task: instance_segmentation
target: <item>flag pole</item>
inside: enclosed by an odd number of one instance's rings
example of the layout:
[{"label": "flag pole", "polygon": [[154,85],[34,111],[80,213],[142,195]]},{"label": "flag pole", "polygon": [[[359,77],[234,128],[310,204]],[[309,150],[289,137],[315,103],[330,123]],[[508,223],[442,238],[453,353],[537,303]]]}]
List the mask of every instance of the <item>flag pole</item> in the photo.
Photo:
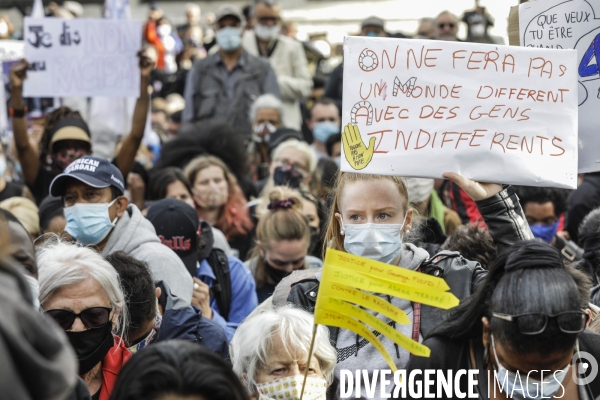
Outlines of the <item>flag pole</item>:
[{"label": "flag pole", "polygon": [[308,373],[310,369],[310,364],[314,347],[314,346],[316,335],[318,325],[314,323],[311,342],[309,352],[306,368],[304,375],[304,377],[300,396],[300,400],[302,400],[305,388],[306,381]]}]

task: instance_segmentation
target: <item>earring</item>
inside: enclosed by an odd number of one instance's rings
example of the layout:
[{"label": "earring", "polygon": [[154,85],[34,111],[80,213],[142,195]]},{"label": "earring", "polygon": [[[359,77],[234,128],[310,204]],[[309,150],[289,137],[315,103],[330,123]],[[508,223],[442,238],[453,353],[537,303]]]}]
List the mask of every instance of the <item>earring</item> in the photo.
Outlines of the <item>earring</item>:
[{"label": "earring", "polygon": [[345,236],[345,231],[342,229],[340,232],[341,236]]}]

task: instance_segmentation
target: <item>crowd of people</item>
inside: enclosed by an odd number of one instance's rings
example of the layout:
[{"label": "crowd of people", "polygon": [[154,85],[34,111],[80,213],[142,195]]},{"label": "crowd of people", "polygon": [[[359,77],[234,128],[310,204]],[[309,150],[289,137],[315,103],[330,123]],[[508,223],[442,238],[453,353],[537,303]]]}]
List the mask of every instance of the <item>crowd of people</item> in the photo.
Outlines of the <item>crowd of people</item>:
[{"label": "crowd of people", "polygon": [[[341,371],[365,370],[370,375],[390,367],[375,345],[349,329],[313,325],[325,251],[329,248],[442,278],[462,304],[448,312],[394,296],[373,293],[408,315],[409,324],[397,324],[385,315],[368,310],[398,332],[431,348],[431,357],[416,357],[388,337],[375,333],[399,370],[477,370],[482,378],[490,371],[510,380],[520,373],[531,380],[510,388],[530,398],[596,399],[600,394],[600,378],[577,386],[568,374],[581,369],[573,357],[583,351],[600,360],[600,172],[582,175],[577,190],[504,185],[473,181],[451,171],[435,179],[340,172],[343,63],[329,72],[313,61],[314,49],[294,38],[293,24],[282,22],[280,4],[274,0],[256,0],[243,10],[225,4],[207,19],[196,4],[186,6],[187,24],[174,28],[161,9],[153,4],[144,27],[144,49],[139,52],[140,93],[133,112],[129,132],[121,132],[109,158],[97,155],[95,137],[82,109],[54,104],[32,119],[29,110],[47,100],[22,97],[29,66],[25,59],[11,67],[8,106],[13,134],[0,144],[0,341],[2,399],[164,400],[169,399],[300,399],[340,399]],[[488,31],[494,19],[479,5],[460,19],[448,11],[421,20],[415,39],[457,40],[459,23],[467,24],[467,41],[497,43]],[[373,37],[407,37],[387,31],[383,19],[371,16],[361,23],[359,35]],[[76,2],[50,6],[49,15],[68,19],[82,16]],[[8,19],[0,15],[0,39],[20,36]],[[379,380],[371,397],[366,386],[357,388],[357,398],[383,398]],[[476,387],[481,399],[500,399],[486,394],[491,383],[481,378]],[[466,375],[455,383],[466,393],[469,383]],[[148,118],[157,141],[147,142]]]}]

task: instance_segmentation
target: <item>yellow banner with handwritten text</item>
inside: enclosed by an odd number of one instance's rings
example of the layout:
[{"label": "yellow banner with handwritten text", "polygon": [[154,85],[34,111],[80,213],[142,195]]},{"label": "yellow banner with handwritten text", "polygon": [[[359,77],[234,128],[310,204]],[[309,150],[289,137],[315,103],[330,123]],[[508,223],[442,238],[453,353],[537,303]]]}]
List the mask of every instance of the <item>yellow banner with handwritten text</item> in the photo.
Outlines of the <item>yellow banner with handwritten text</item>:
[{"label": "yellow banner with handwritten text", "polygon": [[405,312],[378,295],[383,294],[444,309],[449,309],[459,304],[459,300],[449,290],[447,283],[441,278],[356,256],[328,248],[326,255],[315,308],[315,323],[338,327],[350,330],[360,335],[371,343],[382,355],[394,372],[396,368],[391,357],[372,329],[415,355],[426,357],[430,356],[430,349],[396,330],[395,324],[389,323],[378,317],[376,312],[398,324],[410,324],[410,320]]}]

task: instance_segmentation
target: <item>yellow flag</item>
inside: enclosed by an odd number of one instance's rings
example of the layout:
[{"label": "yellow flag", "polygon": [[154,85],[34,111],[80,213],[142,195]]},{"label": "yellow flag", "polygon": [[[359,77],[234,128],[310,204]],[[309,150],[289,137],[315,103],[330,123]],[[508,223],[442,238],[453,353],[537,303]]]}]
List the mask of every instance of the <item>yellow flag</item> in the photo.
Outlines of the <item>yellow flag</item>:
[{"label": "yellow flag", "polygon": [[397,370],[393,360],[381,342],[371,330],[375,330],[415,355],[426,357],[430,356],[430,350],[425,346],[404,335],[369,311],[374,311],[387,317],[398,324],[407,324],[411,322],[405,312],[375,294],[385,294],[395,297],[444,309],[448,309],[459,304],[459,300],[450,292],[447,283],[441,278],[356,256],[328,248],[326,255],[315,308],[315,323],[343,328],[355,332],[370,342],[382,355],[393,371]]}]

